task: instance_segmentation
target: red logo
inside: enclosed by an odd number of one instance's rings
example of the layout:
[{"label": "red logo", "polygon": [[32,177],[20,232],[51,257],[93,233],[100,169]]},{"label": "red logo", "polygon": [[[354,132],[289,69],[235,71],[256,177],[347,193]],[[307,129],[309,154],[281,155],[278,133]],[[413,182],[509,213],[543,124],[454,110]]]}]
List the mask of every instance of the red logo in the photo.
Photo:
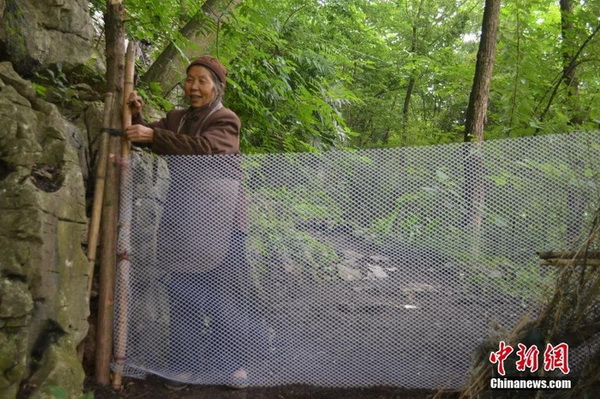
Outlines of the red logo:
[{"label": "red logo", "polygon": [[[568,374],[570,371],[568,363],[568,344],[562,343],[554,346],[548,343],[543,355],[544,367],[544,371],[553,371],[557,369],[561,370],[564,374]],[[522,372],[528,369],[533,373],[539,369],[539,356],[540,352],[537,346],[533,345],[528,348],[526,345],[519,343],[517,353],[518,359],[516,362],[516,370]],[[504,363],[514,350],[511,346],[506,344],[504,341],[500,341],[498,351],[490,353],[489,359],[492,364],[497,364],[497,369],[499,375],[505,376],[505,370]]]},{"label": "red logo", "polygon": [[492,352],[489,357],[490,362],[494,364],[498,364],[497,368],[500,375],[504,376],[505,374],[504,362],[513,351],[513,349],[510,345],[506,345],[504,341],[500,341],[499,345],[500,349],[496,352]]},{"label": "red logo", "polygon": [[558,368],[560,370],[566,375],[570,371],[568,363],[568,346],[566,343],[562,343],[555,346],[550,345],[552,344],[547,344],[546,349],[544,352],[544,371],[553,371]]},{"label": "red logo", "polygon": [[532,345],[528,350],[524,344],[518,343],[519,350],[517,351],[517,355],[519,358],[516,363],[516,369],[519,371],[526,371],[528,368],[532,373],[538,370],[538,361],[539,351],[536,345]]}]

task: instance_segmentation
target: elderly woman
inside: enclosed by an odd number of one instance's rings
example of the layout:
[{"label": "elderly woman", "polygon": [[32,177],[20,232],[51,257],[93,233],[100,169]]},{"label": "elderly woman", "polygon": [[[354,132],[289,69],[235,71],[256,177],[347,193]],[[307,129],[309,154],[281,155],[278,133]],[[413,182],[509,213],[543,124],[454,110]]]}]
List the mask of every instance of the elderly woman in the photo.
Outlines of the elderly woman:
[{"label": "elderly woman", "polygon": [[130,104],[134,124],[126,130],[127,137],[134,143],[149,143],[153,152],[164,155],[195,155],[240,154],[239,145],[240,121],[234,112],[222,106],[221,100],[223,95],[227,76],[227,71],[217,58],[209,56],[203,56],[191,62],[186,71],[186,77],[183,88],[190,105],[188,109],[170,111],[166,117],[158,122],[147,125],[134,123],[141,122],[140,113],[143,103],[136,93],[132,93]]},{"label": "elderly woman", "polygon": [[[158,264],[163,269],[170,303],[170,336],[168,369],[164,375],[173,381],[192,382],[200,380],[206,374],[226,376],[216,379],[234,386],[245,385],[248,375],[246,368],[249,331],[254,330],[248,314],[250,285],[249,268],[245,259],[246,224],[244,195],[240,183],[239,157],[231,156],[215,158],[169,159],[172,180],[159,230]],[[144,124],[141,115],[143,101],[134,91],[129,102],[134,124],[124,131],[130,141],[147,146],[158,155],[239,155],[240,120],[234,112],[224,107],[221,102],[227,78],[227,70],[217,58],[206,55],[191,62],[187,68],[183,89],[190,106],[186,109],[169,111],[166,117],[155,123]],[[190,167],[197,159],[213,161]],[[169,383],[170,387],[178,387],[176,383]]]}]

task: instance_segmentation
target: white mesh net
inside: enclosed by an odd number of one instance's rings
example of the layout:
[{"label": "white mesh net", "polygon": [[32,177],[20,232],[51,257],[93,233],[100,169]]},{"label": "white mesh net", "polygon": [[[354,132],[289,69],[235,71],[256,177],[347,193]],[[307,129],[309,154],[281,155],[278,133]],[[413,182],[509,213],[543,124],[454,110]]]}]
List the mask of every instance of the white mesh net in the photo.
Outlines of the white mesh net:
[{"label": "white mesh net", "polygon": [[455,388],[466,380],[471,353],[486,337],[493,322],[508,329],[527,311],[534,312],[548,295],[556,269],[540,266],[536,251],[574,248],[581,240],[599,203],[600,143],[595,133],[576,133],[457,145],[341,152],[259,155],[236,157],[162,157],[140,152],[134,153],[131,184],[125,189],[131,199],[130,264],[121,269],[117,286],[116,333],[117,352],[124,354],[122,373],[127,376],[142,377],[148,373],[196,384],[229,384],[234,370],[247,369],[250,385],[306,384],[338,387],[384,385],[420,388]]}]

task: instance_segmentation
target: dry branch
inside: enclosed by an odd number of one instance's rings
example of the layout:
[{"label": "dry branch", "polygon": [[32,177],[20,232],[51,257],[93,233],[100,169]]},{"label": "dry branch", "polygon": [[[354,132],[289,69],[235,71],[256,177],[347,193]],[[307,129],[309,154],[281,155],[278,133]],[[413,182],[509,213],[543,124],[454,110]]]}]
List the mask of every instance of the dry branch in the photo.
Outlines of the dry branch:
[{"label": "dry branch", "polygon": [[[588,236],[576,251],[551,251],[538,253],[544,264],[561,266],[556,281],[554,293],[533,321],[526,317],[507,335],[502,333],[502,339],[508,342],[524,342],[555,343],[564,342],[568,344],[570,352],[580,358],[572,364],[572,372],[568,375],[574,385],[564,398],[596,397],[600,384],[600,373],[597,366],[600,362],[600,321],[597,310],[600,305],[600,268],[579,266],[600,266],[600,252],[594,251],[600,243],[600,208],[594,220],[593,225]],[[505,396],[497,392],[491,393],[489,383],[494,373],[493,367],[486,357],[496,348],[500,337],[489,337],[475,354],[475,360],[470,380],[461,392],[461,398],[475,398],[492,397],[504,398],[513,397],[507,392]],[[540,398],[539,392],[523,392],[523,398]],[[519,377],[523,374],[513,370],[509,377]],[[533,377],[544,377],[543,372]]]},{"label": "dry branch", "polygon": [[537,252],[537,254],[540,258],[545,260],[552,259],[600,259],[600,252],[590,252],[582,253],[575,251],[566,251],[562,252],[550,251],[548,252]]},{"label": "dry branch", "polygon": [[572,259],[560,259],[556,258],[556,259],[541,260],[540,265],[547,266],[547,265],[552,266],[567,266],[571,265],[580,266],[600,266],[600,259],[586,259],[582,258]]}]

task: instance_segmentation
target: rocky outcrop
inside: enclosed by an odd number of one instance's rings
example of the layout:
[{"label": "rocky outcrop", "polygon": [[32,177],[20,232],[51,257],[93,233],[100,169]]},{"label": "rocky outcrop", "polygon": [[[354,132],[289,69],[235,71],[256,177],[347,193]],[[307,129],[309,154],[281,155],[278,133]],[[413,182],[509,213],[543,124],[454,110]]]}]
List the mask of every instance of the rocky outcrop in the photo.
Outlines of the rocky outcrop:
[{"label": "rocky outcrop", "polygon": [[102,68],[102,58],[95,53],[93,43],[95,31],[88,10],[88,2],[83,0],[0,0],[0,61],[12,61],[18,73],[24,76],[61,64],[63,70],[85,69],[96,71]]},{"label": "rocky outcrop", "polygon": [[38,98],[30,83],[19,76],[8,62],[0,63],[0,345],[0,398],[27,397],[35,398],[52,397],[48,390],[53,386],[59,387],[70,397],[78,397],[82,389],[84,374],[76,352],[77,344],[83,340],[87,331],[88,304],[85,297],[87,278],[87,261],[82,246],[86,231],[85,192],[81,166],[81,157],[75,147],[74,137],[83,137],[78,128],[63,118],[55,106]]},{"label": "rocky outcrop", "polygon": [[[98,36],[89,13],[89,2],[82,0],[0,0],[0,398],[53,398],[52,389],[64,392],[66,397],[79,397],[83,387],[84,373],[75,349],[87,334],[89,306],[86,298],[87,262],[82,246],[87,228],[85,185],[97,147],[97,139],[102,111],[101,95],[104,65],[103,46],[94,46]],[[36,78],[38,85],[34,87],[21,77]]]}]

